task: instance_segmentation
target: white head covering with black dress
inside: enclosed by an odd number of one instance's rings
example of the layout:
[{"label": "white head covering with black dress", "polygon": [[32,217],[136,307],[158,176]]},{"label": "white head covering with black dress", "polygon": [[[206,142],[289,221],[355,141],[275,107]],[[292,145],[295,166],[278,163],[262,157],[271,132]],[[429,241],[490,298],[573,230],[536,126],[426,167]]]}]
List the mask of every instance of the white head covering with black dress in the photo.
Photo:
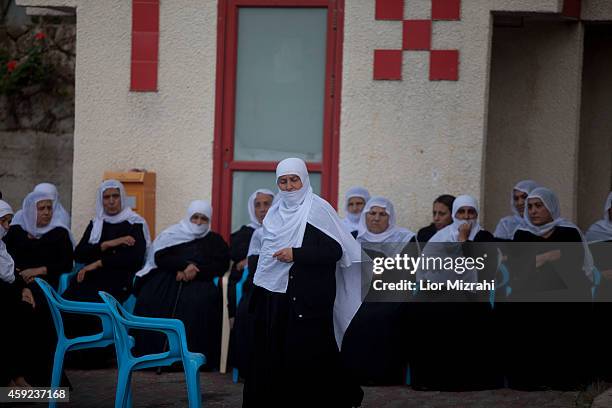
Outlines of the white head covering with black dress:
[{"label": "white head covering with black dress", "polygon": [[210,222],[204,224],[198,225],[191,222],[191,217],[195,214],[200,214],[205,215],[210,221],[212,218],[212,208],[209,202],[205,200],[196,200],[191,202],[185,216],[180,222],[169,227],[157,236],[153,243],[152,248],[148,251],[145,266],[135,274],[139,277],[144,276],[157,267],[155,261],[155,254],[160,250],[198,239],[204,238],[210,232]]},{"label": "white head covering with black dress", "polygon": [[[392,256],[399,253],[405,246],[416,234],[408,229],[396,226],[396,216],[393,204],[390,200],[384,197],[376,196],[368,200],[360,216],[358,227],[357,241],[365,248],[368,243],[379,244],[386,244],[384,247],[386,256]],[[369,211],[375,206],[380,207],[385,209],[389,216],[389,224],[387,229],[380,233],[375,233],[368,230],[366,221],[366,217]]]},{"label": "white head covering with black dress", "polygon": [[[59,194],[56,186],[50,183],[40,183],[34,187],[33,191],[49,195],[53,203],[53,217],[59,225],[65,225],[69,231],[70,230],[71,220],[69,213],[64,208],[59,200]],[[25,231],[25,226],[23,218],[23,208],[14,215],[11,225],[20,225]]]},{"label": "white head covering with black dress", "polygon": [[511,192],[510,204],[513,215],[503,217],[499,222],[493,235],[498,238],[511,240],[512,239],[517,228],[523,225],[524,221],[523,214],[520,214],[516,208],[514,201],[514,190],[519,191],[528,195],[531,191],[539,186],[538,183],[532,180],[522,180],[514,186]]},{"label": "white head covering with black dress", "polygon": [[248,206],[247,206],[249,214],[250,222],[248,226],[256,230],[262,227],[262,223],[259,222],[255,213],[255,206],[254,208],[256,198],[258,193],[272,196],[273,203],[275,199],[275,193],[268,189],[258,189],[249,196],[248,202]]},{"label": "white head covering with black dress", "polygon": [[586,239],[589,243],[594,242],[599,242],[612,240],[612,220],[609,211],[612,206],[612,192],[610,192],[604,204],[604,214],[603,218],[592,225],[590,227],[586,233]]},{"label": "white head covering with black dress", "polygon": [[593,271],[594,261],[585,238],[580,229],[573,223],[561,217],[559,200],[553,191],[544,187],[537,187],[528,195],[527,200],[535,198],[539,198],[548,210],[553,220],[546,224],[538,226],[532,224],[529,218],[528,202],[526,202],[524,213],[525,224],[516,229],[527,231],[533,234],[541,237],[547,234],[556,227],[566,227],[576,229],[580,234],[585,254],[584,258],[583,267],[585,274],[589,279],[593,280]]},{"label": "white head covering with black dress", "polygon": [[[126,203],[126,198],[125,189],[122,183],[116,180],[110,179],[102,182],[97,192],[96,201],[96,214],[93,220],[93,225],[89,239],[89,244],[97,244],[100,240],[104,222],[115,224],[121,223],[127,221],[131,224],[135,224],[139,223],[143,225],[143,231],[147,247],[151,245],[151,239],[149,229],[145,219],[131,209]],[[114,215],[109,215],[105,213],[103,202],[103,193],[109,189],[118,189],[120,193],[121,203],[121,208],[120,212]]]},{"label": "white head covering with black dress", "polygon": [[63,228],[67,231],[74,247],[74,241],[69,226],[64,223],[62,218],[52,215],[51,220],[48,225],[41,227],[37,227],[37,203],[48,200],[53,202],[54,198],[53,195],[47,192],[33,191],[26,196],[23,201],[22,206],[21,222],[20,225],[26,232],[36,239],[40,239],[46,233],[58,227]]},{"label": "white head covering with black dress", "polygon": [[349,202],[351,198],[362,198],[366,204],[370,198],[370,194],[366,188],[356,186],[358,187],[353,187],[348,190],[345,195],[345,210],[346,216],[342,220],[343,224],[346,228],[349,233],[358,230],[361,215],[364,211],[362,209],[362,212],[357,214],[349,212]]},{"label": "white head covering with black dress", "polygon": [[[10,254],[7,251],[5,243],[2,239],[8,231],[4,227],[0,225],[0,280],[10,284],[14,282],[15,278],[14,271],[14,261]],[[0,199],[0,218],[13,213],[11,206],[6,202]]]},{"label": "white head covering with black dress", "polygon": [[482,228],[478,221],[478,218],[471,220],[464,220],[458,219],[456,215],[460,208],[465,207],[469,207],[474,208],[477,214],[479,214],[479,206],[478,202],[474,197],[467,195],[459,195],[454,201],[452,211],[452,216],[453,222],[440,230],[431,238],[429,242],[458,242],[459,232],[460,225],[469,224],[472,226],[468,240],[474,240],[476,235]]},{"label": "white head covering with black dress", "polygon": [[298,175],[303,187],[294,191],[279,191],[277,201],[269,210],[263,222],[261,246],[257,268],[254,279],[256,285],[276,293],[286,293],[289,273],[292,263],[281,262],[274,258],[273,254],[283,248],[301,248],[307,222],[335,240],[342,247],[342,256],[336,267],[336,295],[334,307],[334,325],[336,340],[339,348],[347,327],[361,304],[361,278],[360,274],[361,250],[359,245],[345,229],[335,210],[329,203],[312,192],[307,169],[303,160],[296,158],[290,158],[279,162],[276,171],[276,178],[287,175]]}]

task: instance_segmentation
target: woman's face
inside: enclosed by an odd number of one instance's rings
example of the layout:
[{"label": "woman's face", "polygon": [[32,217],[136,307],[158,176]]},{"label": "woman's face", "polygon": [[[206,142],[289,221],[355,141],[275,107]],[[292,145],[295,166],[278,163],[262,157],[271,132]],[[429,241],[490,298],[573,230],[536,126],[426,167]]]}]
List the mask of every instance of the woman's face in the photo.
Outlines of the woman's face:
[{"label": "woman's face", "polygon": [[516,209],[521,216],[524,214],[525,204],[528,194],[519,190],[514,189],[516,190],[513,190],[513,199],[514,205]]},{"label": "woman's face", "polygon": [[378,234],[383,232],[387,230],[389,226],[389,215],[384,207],[374,206],[366,213],[366,225],[369,231],[373,233]]},{"label": "woman's face", "polygon": [[256,217],[259,223],[263,223],[262,222],[264,218],[272,204],[273,200],[273,196],[263,193],[257,193],[254,202],[254,208]]},{"label": "woman's face", "polygon": [[456,219],[468,221],[476,219],[478,215],[475,209],[475,208],[468,206],[463,206],[458,209],[455,215]]},{"label": "woman's face", "polygon": [[1,226],[6,230],[8,231],[11,222],[13,218],[13,214],[7,214],[0,218],[0,226]]},{"label": "woman's face", "polygon": [[289,175],[280,176],[277,180],[277,184],[280,190],[289,192],[296,191],[301,189],[303,185],[301,180],[298,175],[291,174]]},{"label": "woman's face", "polygon": [[105,213],[109,215],[114,215],[118,214],[121,210],[122,205],[121,200],[120,190],[117,188],[110,188],[103,191],[103,205]]},{"label": "woman's face", "polygon": [[533,225],[538,226],[544,225],[548,223],[553,221],[552,216],[540,198],[530,198],[527,203],[528,209],[528,213],[530,221]]},{"label": "woman's face", "polygon": [[365,201],[363,198],[359,197],[350,197],[348,201],[348,212],[354,214],[360,214],[362,211],[365,205]]},{"label": "woman's face", "polygon": [[207,224],[209,223],[209,219],[206,215],[199,213],[194,213],[190,218],[191,223],[195,224],[196,225],[202,225]]},{"label": "woman's face", "polygon": [[451,210],[444,204],[436,201],[433,205],[433,222],[437,230],[439,230],[452,223]]},{"label": "woman's face", "polygon": [[51,221],[53,213],[53,204],[52,200],[41,200],[36,203],[37,215],[36,224],[38,228],[46,227]]}]

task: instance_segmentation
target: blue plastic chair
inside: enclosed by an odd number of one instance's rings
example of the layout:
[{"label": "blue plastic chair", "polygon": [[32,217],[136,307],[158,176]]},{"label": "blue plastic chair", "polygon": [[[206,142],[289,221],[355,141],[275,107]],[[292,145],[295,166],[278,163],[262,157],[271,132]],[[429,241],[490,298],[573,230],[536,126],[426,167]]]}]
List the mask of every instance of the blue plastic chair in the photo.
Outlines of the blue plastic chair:
[{"label": "blue plastic chair", "polygon": [[[199,378],[199,369],[206,361],[205,355],[188,351],[184,324],[179,320],[175,319],[143,317],[132,315],[123,308],[115,298],[104,292],[98,292],[110,312],[114,329],[115,341],[119,369],[115,402],[115,408],[122,408],[131,406],[131,376],[133,371],[148,368],[162,366],[168,366],[177,361],[182,361],[185,374],[188,392],[189,408],[201,407],[201,396]],[[166,335],[168,339],[168,351],[136,357],[133,356],[131,351],[135,343],[134,338],[128,334],[130,329],[146,330],[160,332]]]},{"label": "blue plastic chair", "polygon": [[[52,318],[56,329],[58,341],[55,352],[51,383],[51,387],[60,387],[61,376],[65,354],[67,351],[104,347],[114,343],[113,328],[110,312],[104,303],[77,302],[63,299],[46,281],[36,277],[35,280],[42,290],[47,300]],[[61,312],[65,312],[97,316],[102,321],[102,331],[96,334],[68,339],[65,334]],[[48,407],[55,407],[57,402],[51,401]]]},{"label": "blue plastic chair", "polygon": [[61,274],[59,278],[59,283],[57,293],[61,296],[69,286],[71,281],[85,265],[80,263],[75,263],[73,268],[71,272]]},{"label": "blue plastic chair", "polygon": [[[236,295],[236,308],[238,308],[242,297],[243,291],[243,287],[249,275],[248,266],[245,266],[241,279],[237,282],[235,287]],[[232,379],[234,383],[237,383],[239,378],[239,371],[237,368],[233,368],[232,375]]]}]

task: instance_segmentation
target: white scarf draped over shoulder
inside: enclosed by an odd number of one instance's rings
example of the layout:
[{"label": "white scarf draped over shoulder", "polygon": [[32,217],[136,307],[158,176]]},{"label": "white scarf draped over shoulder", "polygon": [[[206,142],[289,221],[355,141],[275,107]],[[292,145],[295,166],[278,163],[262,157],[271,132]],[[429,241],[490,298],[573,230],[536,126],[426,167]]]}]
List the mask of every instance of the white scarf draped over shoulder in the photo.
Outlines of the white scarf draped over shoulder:
[{"label": "white scarf draped over shoulder", "polygon": [[609,211],[612,206],[612,192],[610,192],[604,204],[604,214],[602,219],[590,226],[586,233],[586,238],[589,243],[594,242],[599,242],[612,240],[612,220]]},{"label": "white scarf draped over shoulder", "polygon": [[349,233],[358,230],[361,213],[356,214],[349,212],[349,200],[352,198],[362,198],[366,204],[370,198],[369,191],[365,188],[357,186],[351,188],[346,192],[345,197],[345,218],[341,220]]},{"label": "white scarf draped over shoulder", "polygon": [[[104,222],[115,224],[121,223],[127,221],[131,224],[142,224],[144,236],[146,241],[147,248],[151,245],[151,239],[149,229],[146,220],[126,205],[126,196],[125,189],[122,183],[116,180],[110,179],[102,182],[97,192],[96,201],[96,213],[95,217],[92,221],[93,225],[88,242],[91,244],[97,244],[100,240]],[[106,214],[103,203],[103,192],[109,189],[118,189],[120,193],[121,203],[121,210],[118,214],[112,215]]]},{"label": "white scarf draped over shoulder", "polygon": [[[210,221],[212,218],[212,208],[209,202],[204,200],[196,200],[191,202],[184,218],[178,223],[171,226],[158,235],[154,241],[152,246],[148,252],[145,266],[135,274],[139,277],[144,276],[157,267],[155,260],[155,254],[159,251],[173,246],[203,238],[210,232]],[[197,225],[191,222],[191,217],[195,214],[200,214],[204,215],[209,219],[208,223]]]},{"label": "white scarf draped over shoulder", "polygon": [[[14,271],[14,260],[8,252],[5,244],[2,239],[8,231],[4,227],[0,225],[0,280],[10,284],[14,282],[15,278]],[[11,207],[7,202],[0,200],[0,218],[14,213]]]},{"label": "white scarf draped over shoulder", "polygon": [[289,271],[293,264],[279,261],[273,257],[274,253],[283,248],[298,248],[302,246],[302,242],[307,222],[336,241],[342,247],[342,256],[336,265],[336,296],[334,306],[334,328],[336,340],[339,348],[345,331],[361,303],[361,277],[360,273],[361,251],[359,245],[344,228],[341,221],[333,207],[324,200],[312,192],[307,169],[303,159],[290,158],[279,162],[276,171],[276,178],[287,175],[298,175],[302,183],[302,188],[294,191],[279,191],[277,201],[269,210],[263,222],[260,253],[254,280],[255,285],[262,287],[272,292],[286,293]]},{"label": "white scarf draped over shoulder", "polygon": [[517,228],[523,225],[524,221],[523,214],[520,214],[516,208],[514,202],[514,190],[519,191],[528,195],[531,191],[539,186],[538,183],[532,180],[522,180],[515,185],[511,191],[510,204],[511,210],[514,214],[502,218],[499,222],[495,230],[494,235],[497,238],[510,240],[512,239]]}]

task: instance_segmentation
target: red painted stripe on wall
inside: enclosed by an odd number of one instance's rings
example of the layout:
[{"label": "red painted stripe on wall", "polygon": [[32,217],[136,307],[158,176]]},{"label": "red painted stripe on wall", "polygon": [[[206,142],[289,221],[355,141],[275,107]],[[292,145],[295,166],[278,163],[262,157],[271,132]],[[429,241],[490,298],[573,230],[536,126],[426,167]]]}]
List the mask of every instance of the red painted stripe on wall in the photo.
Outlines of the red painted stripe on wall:
[{"label": "red painted stripe on wall", "polygon": [[145,92],[157,91],[158,58],[159,40],[159,0],[132,0],[132,37],[131,60],[131,71],[130,90]]}]

